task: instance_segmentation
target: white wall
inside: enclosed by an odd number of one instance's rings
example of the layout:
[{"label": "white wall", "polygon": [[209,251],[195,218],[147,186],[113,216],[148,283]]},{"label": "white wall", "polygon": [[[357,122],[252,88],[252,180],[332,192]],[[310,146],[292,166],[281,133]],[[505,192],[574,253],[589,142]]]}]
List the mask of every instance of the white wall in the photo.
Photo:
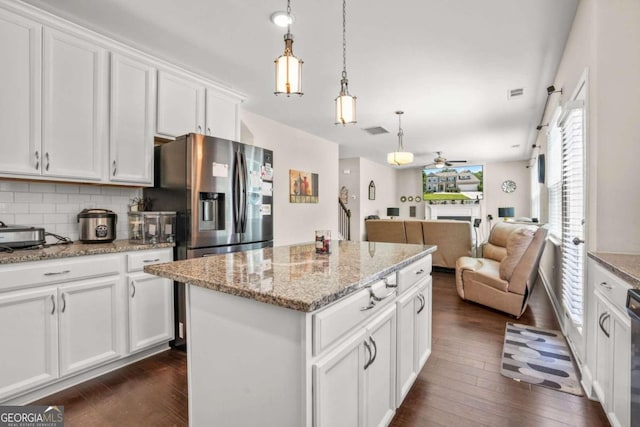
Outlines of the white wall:
[{"label": "white wall", "polygon": [[[141,190],[137,188],[76,184],[50,183],[4,180],[0,180],[0,220],[8,224],[30,225],[44,228],[46,232],[54,233],[74,240],[78,240],[78,234],[77,214],[86,208],[102,208],[112,210],[118,215],[118,219],[116,231],[117,239],[128,239],[127,217],[128,207],[131,199],[141,196]],[[47,238],[48,242],[55,242],[51,238]]]},{"label": "white wall", "polygon": [[[567,102],[586,67],[589,71],[588,128],[587,134],[588,178],[587,245],[590,250],[640,253],[640,225],[637,218],[640,207],[640,193],[630,183],[636,178],[640,153],[640,128],[637,123],[640,112],[640,54],[637,43],[640,38],[640,3],[635,0],[620,0],[610,1],[582,0],[579,4],[576,16],[554,84],[558,88],[563,88],[563,94],[552,97],[546,112],[545,124],[558,104]],[[540,132],[537,144],[542,146],[542,152],[546,151],[546,133]],[[541,194],[543,207],[547,199],[546,188]]]},{"label": "white wall", "polygon": [[[248,142],[274,151],[274,245],[284,245],[313,241],[315,229],[331,229],[335,236],[338,232],[338,148],[337,144],[244,110],[242,114],[243,128],[249,131],[251,136]],[[306,171],[319,174],[319,203],[289,203],[289,169]],[[241,139],[246,140],[246,130]]]},{"label": "white wall", "polygon": [[412,219],[409,215],[410,206],[416,206],[416,215],[415,219],[425,219],[425,204],[422,202],[416,202],[415,197],[419,195],[421,199],[423,194],[422,181],[422,167],[418,168],[407,168],[397,170],[397,189],[398,199],[403,196],[407,197],[411,196],[414,197],[414,202],[409,202],[399,203],[400,207],[400,216],[408,219]]},{"label": "white wall", "polygon": [[[524,161],[515,161],[511,162],[504,162],[488,163],[484,165],[484,218],[490,213],[495,220],[499,220],[498,215],[498,207],[515,207],[515,217],[529,217],[530,213],[530,200],[531,196],[530,185],[530,171],[526,167],[528,162]],[[502,183],[506,180],[511,180],[515,182],[517,187],[515,191],[511,193],[505,193],[502,189]]]},{"label": "white wall", "polygon": [[[364,224],[364,218],[369,215],[378,215],[382,218],[388,218],[385,211],[389,207],[400,207],[399,197],[397,195],[396,174],[396,170],[388,166],[376,163],[364,158],[360,158],[360,185],[361,203],[360,207],[361,211],[360,224],[360,240],[366,240],[366,232]],[[368,200],[368,190],[369,184],[373,179],[376,189],[375,200]]]}]

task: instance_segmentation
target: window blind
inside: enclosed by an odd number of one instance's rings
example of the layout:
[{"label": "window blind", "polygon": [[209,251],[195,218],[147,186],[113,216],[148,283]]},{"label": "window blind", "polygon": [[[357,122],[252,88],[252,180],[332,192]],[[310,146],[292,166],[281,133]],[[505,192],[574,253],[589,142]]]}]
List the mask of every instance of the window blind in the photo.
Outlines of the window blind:
[{"label": "window blind", "polygon": [[584,220],[585,190],[584,167],[585,163],[584,136],[584,101],[571,101],[565,106],[559,120],[562,138],[561,151],[561,217],[562,261],[562,295],[564,307],[576,327],[582,326],[583,312],[584,256],[584,244],[574,245],[573,238],[584,240]]},{"label": "window blind", "polygon": [[559,118],[562,113],[562,109],[558,107],[555,112],[549,126],[547,151],[548,151],[547,159],[548,163],[547,184],[549,207],[548,217],[549,229],[549,234],[561,240],[562,230],[562,135],[559,123]]}]

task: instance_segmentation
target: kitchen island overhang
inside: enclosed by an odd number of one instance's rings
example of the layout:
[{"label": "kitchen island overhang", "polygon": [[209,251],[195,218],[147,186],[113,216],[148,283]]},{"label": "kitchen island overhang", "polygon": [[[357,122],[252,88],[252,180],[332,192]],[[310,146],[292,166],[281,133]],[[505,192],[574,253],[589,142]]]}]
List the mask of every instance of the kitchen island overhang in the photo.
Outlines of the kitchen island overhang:
[{"label": "kitchen island overhang", "polygon": [[[396,331],[402,322],[396,313],[401,294],[409,301],[411,312],[423,319],[422,337],[412,336],[411,341],[421,339],[430,348],[431,278],[431,253],[438,249],[434,246],[342,241],[334,246],[331,254],[316,254],[314,244],[284,246],[175,262],[147,267],[145,272],[187,283],[187,333],[190,339],[188,358],[189,413],[190,425],[257,425],[292,426],[331,425],[336,414],[354,410],[357,420],[390,419],[400,401],[399,380],[400,354],[396,362]],[[367,386],[381,381],[389,386],[381,388],[384,393],[367,399]],[[346,351],[345,365],[336,370],[326,369],[336,356],[341,363],[340,351]],[[381,399],[387,403],[385,411],[377,414],[372,401]],[[331,402],[334,388],[345,391],[341,403]],[[340,406],[351,399],[356,406],[343,410]],[[378,324],[386,325],[380,331],[372,329]],[[331,374],[347,369],[337,377]],[[344,386],[335,382],[345,380]]]}]

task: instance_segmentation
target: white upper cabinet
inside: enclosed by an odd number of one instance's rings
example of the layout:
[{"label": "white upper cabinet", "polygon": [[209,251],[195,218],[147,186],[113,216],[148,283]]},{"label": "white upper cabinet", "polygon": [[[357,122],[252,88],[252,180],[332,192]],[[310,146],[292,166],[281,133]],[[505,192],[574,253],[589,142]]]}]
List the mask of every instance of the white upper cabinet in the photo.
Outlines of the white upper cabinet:
[{"label": "white upper cabinet", "polygon": [[44,32],[43,103],[43,156],[42,161],[43,175],[54,177],[100,181],[102,177],[102,168],[103,152],[106,147],[106,123],[107,51],[93,43],[70,34],[45,27]]},{"label": "white upper cabinet", "polygon": [[39,174],[41,163],[37,160],[40,155],[41,137],[41,39],[42,25],[7,11],[0,9],[0,57],[2,61],[0,68],[0,137],[0,174]]},{"label": "white upper cabinet", "polygon": [[205,111],[205,89],[203,85],[187,77],[164,71],[158,71],[158,78],[157,124],[156,133],[160,137],[172,138],[189,133],[204,133]]},{"label": "white upper cabinet", "polygon": [[205,132],[206,134],[230,140],[238,141],[240,137],[240,133],[239,129],[240,123],[239,112],[240,108],[240,99],[226,95],[215,89],[206,88],[206,127]]},{"label": "white upper cabinet", "polygon": [[113,182],[152,185],[154,131],[156,102],[156,71],[152,66],[127,56],[111,54],[110,133],[109,180]]}]

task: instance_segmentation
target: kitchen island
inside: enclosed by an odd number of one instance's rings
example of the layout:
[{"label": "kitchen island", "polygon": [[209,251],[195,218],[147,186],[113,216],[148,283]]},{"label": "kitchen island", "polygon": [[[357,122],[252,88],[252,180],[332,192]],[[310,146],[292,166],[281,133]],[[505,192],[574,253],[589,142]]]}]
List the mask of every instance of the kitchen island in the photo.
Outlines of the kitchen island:
[{"label": "kitchen island", "polygon": [[189,418],[191,425],[331,426],[342,425],[387,425],[430,354],[431,342],[431,255],[438,247],[387,243],[341,241],[333,246],[331,255],[316,254],[314,244],[275,247],[148,266],[145,272],[187,283],[187,307]]}]

